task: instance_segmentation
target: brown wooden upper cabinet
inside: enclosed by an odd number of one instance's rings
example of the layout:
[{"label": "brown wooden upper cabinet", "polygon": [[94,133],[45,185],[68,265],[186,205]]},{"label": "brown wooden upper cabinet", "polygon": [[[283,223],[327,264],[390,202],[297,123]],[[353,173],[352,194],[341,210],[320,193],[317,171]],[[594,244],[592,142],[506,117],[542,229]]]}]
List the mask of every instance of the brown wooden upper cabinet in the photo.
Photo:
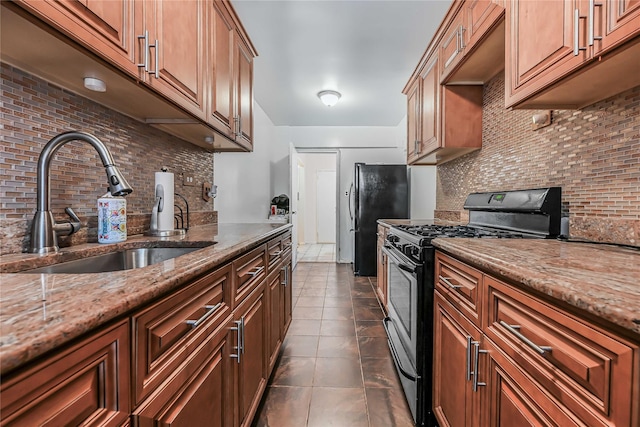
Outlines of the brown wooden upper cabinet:
[{"label": "brown wooden upper cabinet", "polygon": [[185,109],[199,119],[205,119],[204,87],[204,63],[207,32],[205,25],[205,14],[204,3],[200,1],[179,2],[158,0],[136,1],[137,12],[141,15],[142,20],[137,31],[141,55],[141,70],[140,79],[148,85]]},{"label": "brown wooden upper cabinet", "polygon": [[640,74],[638,70],[638,58],[640,54],[640,2],[631,0],[583,0],[540,2],[521,0],[511,0],[507,2],[506,41],[506,67],[505,72],[506,106],[524,108],[580,108],[640,84]]},{"label": "brown wooden upper cabinet", "polygon": [[255,52],[250,46],[250,42],[243,36],[243,32],[238,30],[227,2],[215,1],[212,5],[212,19],[214,35],[212,44],[211,97],[209,117],[209,122],[223,134],[248,150],[253,150],[253,59]]},{"label": "brown wooden upper cabinet", "polygon": [[496,75],[504,66],[504,29],[503,24],[504,8],[501,0],[472,0],[464,2],[458,1],[454,2],[445,20],[446,28],[439,46],[440,66],[440,82],[444,84],[482,84]]},{"label": "brown wooden upper cabinet", "polygon": [[[207,1],[203,0],[178,1],[160,0],[86,0],[54,1],[18,0],[12,3],[6,2],[8,8],[15,10],[17,5],[28,13],[30,21],[44,21],[69,38],[62,42],[56,38],[58,45],[71,45],[78,50],[72,55],[66,50],[64,61],[78,67],[55,66],[56,74],[46,76],[50,81],[83,94],[105,105],[200,146],[221,151],[251,151],[253,127],[253,58],[258,55],[228,0]],[[80,72],[108,77],[109,94],[98,96],[82,88]],[[36,50],[19,54],[20,49],[10,49],[13,62],[36,75],[42,67]],[[32,30],[24,25],[16,28],[23,32],[15,36],[29,38]],[[105,61],[107,65],[94,59],[87,51]],[[131,98],[146,99],[146,102],[132,102]],[[50,40],[47,45],[55,48]]]}]

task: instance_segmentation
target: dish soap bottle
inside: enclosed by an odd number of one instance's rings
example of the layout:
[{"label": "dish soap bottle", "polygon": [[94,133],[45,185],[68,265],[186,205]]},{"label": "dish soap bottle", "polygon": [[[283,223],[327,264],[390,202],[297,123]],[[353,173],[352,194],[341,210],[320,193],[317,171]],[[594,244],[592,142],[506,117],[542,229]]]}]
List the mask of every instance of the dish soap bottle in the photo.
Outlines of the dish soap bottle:
[{"label": "dish soap bottle", "polygon": [[125,241],[127,237],[126,219],[126,201],[124,197],[113,197],[110,192],[106,193],[97,200],[98,218],[98,243],[113,243]]}]

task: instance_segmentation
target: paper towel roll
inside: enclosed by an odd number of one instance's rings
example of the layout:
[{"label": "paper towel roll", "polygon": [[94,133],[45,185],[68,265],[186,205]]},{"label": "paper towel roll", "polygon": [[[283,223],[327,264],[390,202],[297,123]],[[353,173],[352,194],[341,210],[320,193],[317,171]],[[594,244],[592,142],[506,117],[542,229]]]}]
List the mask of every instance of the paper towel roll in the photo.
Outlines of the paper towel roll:
[{"label": "paper towel roll", "polygon": [[158,212],[158,231],[174,230],[174,174],[170,172],[155,172],[155,188],[159,185],[163,186],[164,194],[163,207],[162,211]]}]

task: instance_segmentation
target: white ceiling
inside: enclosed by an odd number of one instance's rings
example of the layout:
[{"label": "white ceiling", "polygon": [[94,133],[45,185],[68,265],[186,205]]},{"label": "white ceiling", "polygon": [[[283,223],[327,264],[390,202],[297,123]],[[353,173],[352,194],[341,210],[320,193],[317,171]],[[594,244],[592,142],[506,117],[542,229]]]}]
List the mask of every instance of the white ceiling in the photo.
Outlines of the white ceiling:
[{"label": "white ceiling", "polygon": [[[406,100],[402,90],[450,5],[451,0],[416,0],[412,1],[390,0],[290,0],[284,1],[262,0],[231,0],[259,55],[254,62],[254,98],[276,125],[303,126],[396,126],[406,114]],[[342,93],[342,99],[334,107],[327,107],[316,97],[320,90],[336,90]]]}]

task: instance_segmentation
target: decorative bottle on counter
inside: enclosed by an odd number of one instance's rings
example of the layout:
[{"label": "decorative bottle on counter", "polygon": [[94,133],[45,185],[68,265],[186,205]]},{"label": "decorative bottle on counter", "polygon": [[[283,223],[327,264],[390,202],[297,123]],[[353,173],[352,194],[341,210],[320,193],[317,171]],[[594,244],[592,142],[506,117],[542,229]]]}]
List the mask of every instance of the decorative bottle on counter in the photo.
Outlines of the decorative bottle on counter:
[{"label": "decorative bottle on counter", "polygon": [[127,237],[126,219],[126,201],[124,197],[113,197],[109,191],[99,198],[97,203],[98,215],[98,243],[113,243],[125,241]]}]

